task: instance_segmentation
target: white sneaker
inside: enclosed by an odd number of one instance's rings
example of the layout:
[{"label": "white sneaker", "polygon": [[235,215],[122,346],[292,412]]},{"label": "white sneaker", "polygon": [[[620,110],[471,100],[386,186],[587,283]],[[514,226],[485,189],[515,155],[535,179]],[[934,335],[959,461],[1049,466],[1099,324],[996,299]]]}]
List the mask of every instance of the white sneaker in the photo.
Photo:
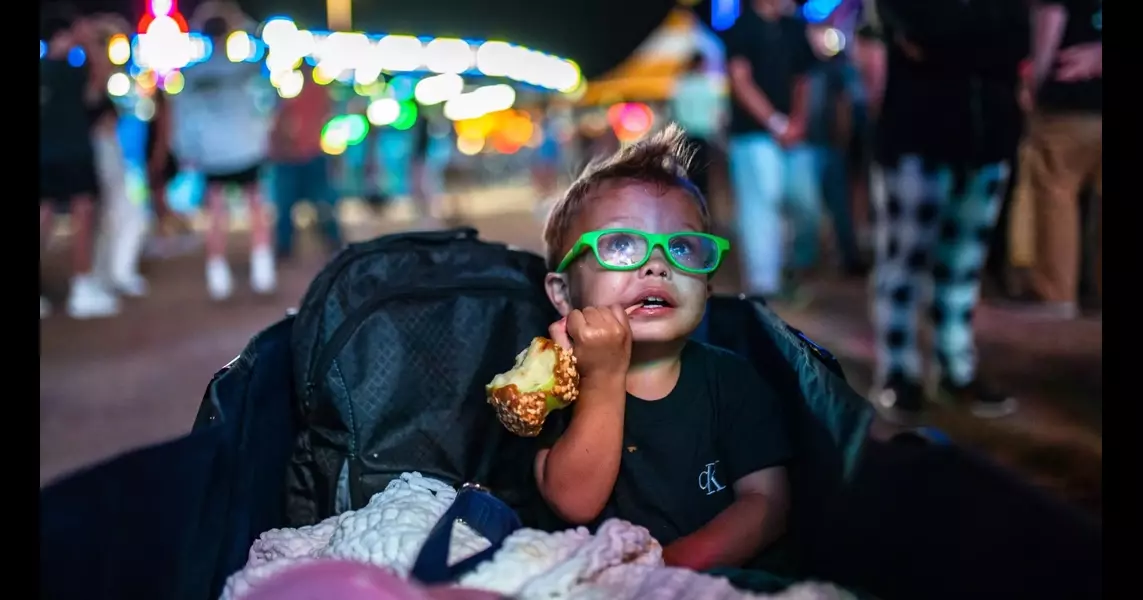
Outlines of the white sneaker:
[{"label": "white sneaker", "polygon": [[128,277],[119,278],[114,284],[115,289],[122,295],[133,298],[138,298],[146,296],[149,289],[147,280],[140,275],[136,274]]},{"label": "white sneaker", "polygon": [[206,274],[208,293],[211,299],[217,301],[225,300],[231,296],[233,290],[232,275],[228,264],[224,258],[208,258],[206,266]]},{"label": "white sneaker", "polygon": [[73,278],[67,305],[67,314],[76,319],[84,319],[114,316],[120,311],[117,297],[109,291],[93,276],[89,274]]},{"label": "white sneaker", "polygon": [[40,318],[42,319],[46,318],[50,315],[51,311],[51,306],[49,301],[45,297],[41,296],[40,299]]},{"label": "white sneaker", "polygon": [[253,249],[251,256],[250,269],[250,284],[253,291],[258,294],[270,294],[276,289],[276,281],[275,258],[269,245]]}]

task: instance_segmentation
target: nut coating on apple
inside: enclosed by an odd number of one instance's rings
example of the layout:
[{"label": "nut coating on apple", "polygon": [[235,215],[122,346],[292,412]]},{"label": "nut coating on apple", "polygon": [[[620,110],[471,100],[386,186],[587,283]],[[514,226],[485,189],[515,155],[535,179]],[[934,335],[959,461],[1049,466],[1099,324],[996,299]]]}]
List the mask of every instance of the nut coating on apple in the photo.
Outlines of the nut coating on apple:
[{"label": "nut coating on apple", "polygon": [[501,422],[510,432],[523,437],[533,437],[538,435],[548,414],[552,411],[566,407],[578,397],[579,374],[576,369],[574,355],[548,338],[535,337],[529,346],[518,354],[513,369],[497,375],[486,387],[488,402],[494,407]]}]

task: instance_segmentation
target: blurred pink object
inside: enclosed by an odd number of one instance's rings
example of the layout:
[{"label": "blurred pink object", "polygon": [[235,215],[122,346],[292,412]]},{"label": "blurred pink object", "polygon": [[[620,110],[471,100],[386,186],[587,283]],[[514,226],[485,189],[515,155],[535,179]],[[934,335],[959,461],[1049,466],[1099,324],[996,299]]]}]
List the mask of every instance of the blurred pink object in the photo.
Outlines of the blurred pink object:
[{"label": "blurred pink object", "polygon": [[354,561],[323,560],[289,568],[255,586],[243,600],[496,600],[501,596],[484,591],[442,587],[425,589],[403,580],[379,567]]}]

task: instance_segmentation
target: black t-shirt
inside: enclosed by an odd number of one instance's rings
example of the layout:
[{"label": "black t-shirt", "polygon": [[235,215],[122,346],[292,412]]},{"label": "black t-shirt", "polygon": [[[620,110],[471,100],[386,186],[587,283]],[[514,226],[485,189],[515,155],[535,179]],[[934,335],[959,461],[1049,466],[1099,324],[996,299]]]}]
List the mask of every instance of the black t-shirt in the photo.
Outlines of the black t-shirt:
[{"label": "black t-shirt", "polygon": [[[762,469],[785,464],[792,457],[776,393],[745,359],[728,351],[697,342],[689,342],[683,351],[680,377],[672,393],[657,401],[645,401],[633,396],[627,397],[622,461],[612,497],[597,523],[610,518],[620,518],[645,527],[664,545],[701,528],[734,502],[733,484],[742,477]],[[543,430],[543,445],[549,448],[566,428],[573,411],[565,410],[551,415]]]},{"label": "black t-shirt", "polygon": [[[1025,0],[876,0],[886,44],[887,78],[877,135],[877,159],[884,165],[895,165],[902,155],[915,154],[937,162],[963,166],[977,166],[1008,159],[1018,141],[1021,115],[1017,101],[1018,65],[1027,56],[1030,15]],[[899,39],[907,40],[921,51],[920,61],[906,52]]]},{"label": "black t-shirt", "polygon": [[[752,10],[746,10],[724,36],[728,60],[738,57],[744,58],[750,62],[754,81],[778,111],[788,115],[791,109],[793,88],[797,78],[805,74],[817,60],[806,36],[806,22],[792,17],[784,17],[775,21],[767,21]],[[731,134],[762,132],[767,130],[766,126],[758,121],[734,100],[729,128]]]},{"label": "black t-shirt", "polygon": [[65,60],[46,58],[40,61],[40,154],[42,162],[60,162],[89,160],[93,153],[91,139],[92,116],[84,100],[89,74],[85,66],[73,67]]},{"label": "black t-shirt", "polygon": [[[1042,86],[1037,101],[1038,108],[1051,112],[1089,112],[1102,113],[1102,77],[1076,82],[1057,82],[1050,77]],[[1102,41],[1102,0],[1050,0],[1046,3],[1062,5],[1067,10],[1067,19],[1060,45],[1061,50],[1075,45]]]}]

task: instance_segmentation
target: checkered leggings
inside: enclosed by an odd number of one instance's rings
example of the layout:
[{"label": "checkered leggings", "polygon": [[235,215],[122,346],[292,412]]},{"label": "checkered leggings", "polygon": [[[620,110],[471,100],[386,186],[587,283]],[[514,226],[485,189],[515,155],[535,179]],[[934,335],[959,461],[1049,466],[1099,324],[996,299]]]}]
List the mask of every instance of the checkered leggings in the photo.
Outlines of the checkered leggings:
[{"label": "checkered leggings", "polygon": [[996,163],[973,169],[958,169],[931,163],[916,155],[904,155],[895,167],[874,167],[875,267],[872,280],[873,294],[872,311],[877,359],[877,383],[883,383],[892,376],[919,381],[922,375],[921,353],[918,347],[917,304],[928,299],[934,332],[934,350],[942,375],[958,386],[968,383],[975,377],[976,359],[972,318],[978,299],[981,272],[1009,173],[1007,163]]}]

